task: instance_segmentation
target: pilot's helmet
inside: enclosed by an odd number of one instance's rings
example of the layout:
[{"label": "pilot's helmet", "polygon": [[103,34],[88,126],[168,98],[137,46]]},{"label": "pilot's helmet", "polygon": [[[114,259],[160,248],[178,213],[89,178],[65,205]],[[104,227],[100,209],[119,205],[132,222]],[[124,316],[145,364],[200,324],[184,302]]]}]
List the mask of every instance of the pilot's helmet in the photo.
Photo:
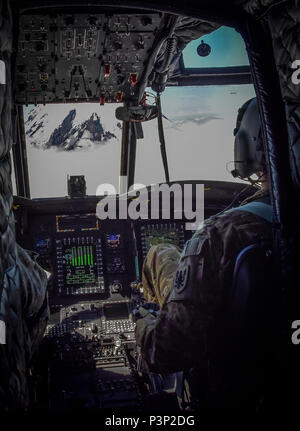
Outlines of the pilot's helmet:
[{"label": "pilot's helmet", "polygon": [[261,129],[261,125],[256,98],[252,98],[243,104],[238,113],[236,127],[234,130],[235,139],[234,146],[234,170],[231,172],[234,177],[238,177],[244,179],[248,179],[252,175],[261,172],[266,172],[266,167],[263,143]]}]

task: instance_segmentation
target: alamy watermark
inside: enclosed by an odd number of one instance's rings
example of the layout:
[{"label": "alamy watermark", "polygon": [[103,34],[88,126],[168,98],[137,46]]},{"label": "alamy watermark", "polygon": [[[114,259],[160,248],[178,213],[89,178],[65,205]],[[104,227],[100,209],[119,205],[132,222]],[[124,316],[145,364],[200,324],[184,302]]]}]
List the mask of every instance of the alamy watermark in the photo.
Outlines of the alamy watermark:
[{"label": "alamy watermark", "polygon": [[300,60],[294,60],[291,66],[292,69],[296,69],[292,74],[291,79],[293,84],[298,85],[300,82]]},{"label": "alamy watermark", "polygon": [[[97,187],[96,195],[104,196],[97,205],[96,213],[98,218],[102,220],[109,219],[113,220],[130,218],[132,220],[142,219],[157,220],[161,219],[166,220],[186,220],[186,230],[197,230],[200,226],[204,219],[204,185],[193,183],[182,184],[176,183],[168,184],[164,183],[153,185],[147,187],[142,184],[135,184],[130,188],[128,193],[117,197],[117,192],[115,188],[112,184],[102,184]],[[120,182],[126,183],[128,177],[120,177]]]},{"label": "alamy watermark", "polygon": [[291,340],[294,345],[296,345],[300,344],[300,320],[296,320],[292,322],[291,329],[294,330],[291,337]]},{"label": "alamy watermark", "polygon": [[0,345],[6,344],[6,328],[5,323],[4,321],[0,320]]}]

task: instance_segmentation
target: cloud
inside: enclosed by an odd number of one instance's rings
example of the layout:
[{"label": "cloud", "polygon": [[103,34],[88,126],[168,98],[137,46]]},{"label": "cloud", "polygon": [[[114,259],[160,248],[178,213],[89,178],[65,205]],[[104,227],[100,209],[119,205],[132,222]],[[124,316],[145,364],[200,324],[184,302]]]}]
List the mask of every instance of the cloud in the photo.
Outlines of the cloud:
[{"label": "cloud", "polygon": [[173,120],[169,120],[172,124],[171,128],[172,127],[178,129],[180,129],[183,125],[188,123],[190,122],[195,124],[199,126],[203,125],[211,121],[216,120],[220,120],[224,118],[220,116],[215,114],[186,114],[182,116],[181,115],[180,119],[174,118]]}]

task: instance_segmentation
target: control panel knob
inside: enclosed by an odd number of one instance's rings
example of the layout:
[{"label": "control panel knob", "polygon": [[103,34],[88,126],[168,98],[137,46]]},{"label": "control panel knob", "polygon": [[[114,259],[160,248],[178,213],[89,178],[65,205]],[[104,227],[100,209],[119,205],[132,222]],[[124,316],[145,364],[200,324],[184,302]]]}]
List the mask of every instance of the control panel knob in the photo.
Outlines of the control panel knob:
[{"label": "control panel knob", "polygon": [[118,340],[115,340],[114,345],[113,354],[116,355],[119,353],[119,348],[120,350],[121,344],[122,344],[120,339],[116,339]]},{"label": "control panel knob", "polygon": [[116,282],[110,285],[110,289],[111,293],[117,293],[121,292],[122,288],[122,284],[120,282]]},{"label": "control panel knob", "polygon": [[140,37],[140,39],[138,41],[136,47],[137,45],[137,49],[139,49],[139,50],[144,48],[145,44],[145,43],[142,37]]},{"label": "control panel knob", "polygon": [[91,329],[94,334],[98,333],[98,328],[97,324],[92,324],[92,329]]}]

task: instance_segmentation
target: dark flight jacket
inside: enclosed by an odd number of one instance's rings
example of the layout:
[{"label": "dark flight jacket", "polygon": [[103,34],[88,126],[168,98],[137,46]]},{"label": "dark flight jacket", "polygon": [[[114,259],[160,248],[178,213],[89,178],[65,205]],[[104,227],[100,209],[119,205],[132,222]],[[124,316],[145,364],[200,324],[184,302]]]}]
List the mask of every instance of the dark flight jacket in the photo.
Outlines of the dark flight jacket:
[{"label": "dark flight jacket", "polygon": [[[212,217],[206,220],[203,225],[185,245],[181,253],[176,247],[170,244],[160,244],[151,248],[145,260],[143,268],[143,278],[144,296],[149,301],[156,302],[162,307],[157,318],[148,313],[142,318],[137,321],[136,328],[137,342],[141,349],[144,366],[150,371],[160,373],[168,373],[189,369],[196,366],[202,361],[207,360],[209,338],[210,330],[214,325],[223,309],[229,289],[232,283],[234,265],[239,252],[248,245],[262,241],[271,241],[272,235],[272,225],[262,218],[250,213],[233,209]],[[258,192],[244,204],[264,196],[266,192]]]}]

